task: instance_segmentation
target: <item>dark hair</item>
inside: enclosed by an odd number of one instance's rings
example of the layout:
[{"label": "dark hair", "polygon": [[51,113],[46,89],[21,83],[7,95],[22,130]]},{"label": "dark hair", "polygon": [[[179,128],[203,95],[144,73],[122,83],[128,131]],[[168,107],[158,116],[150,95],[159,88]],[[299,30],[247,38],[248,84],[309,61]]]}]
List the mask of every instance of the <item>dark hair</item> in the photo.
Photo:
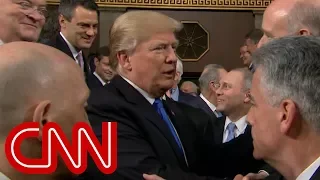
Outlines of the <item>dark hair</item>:
[{"label": "dark hair", "polygon": [[245,39],[251,39],[256,45],[262,37],[263,36],[263,32],[259,29],[254,29],[248,33],[245,37]]},{"label": "dark hair", "polygon": [[80,6],[84,8],[89,10],[96,11],[99,16],[98,6],[95,2],[94,0],[60,0],[60,4],[58,10],[59,14],[63,15],[69,22],[72,19],[74,11],[74,9]]}]

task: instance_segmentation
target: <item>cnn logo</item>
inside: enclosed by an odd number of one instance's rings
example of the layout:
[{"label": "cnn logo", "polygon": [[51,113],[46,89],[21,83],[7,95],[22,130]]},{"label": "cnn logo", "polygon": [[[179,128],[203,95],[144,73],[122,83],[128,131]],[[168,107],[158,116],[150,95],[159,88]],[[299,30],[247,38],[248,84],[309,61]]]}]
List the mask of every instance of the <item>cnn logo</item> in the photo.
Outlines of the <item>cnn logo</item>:
[{"label": "cnn logo", "polygon": [[39,123],[33,122],[28,122],[15,127],[7,137],[5,145],[5,151],[8,161],[14,168],[23,173],[34,174],[51,174],[57,169],[57,157],[59,153],[69,170],[75,174],[81,174],[87,169],[87,154],[89,153],[100,171],[105,174],[111,174],[116,170],[117,166],[117,126],[116,122],[106,122],[102,123],[102,142],[100,143],[89,124],[82,122],[77,123],[72,130],[72,140],[70,143],[58,124],[51,122],[44,124],[42,138],[42,158],[38,159],[33,159],[27,158],[21,154],[20,146],[24,139],[32,137],[39,137]]}]

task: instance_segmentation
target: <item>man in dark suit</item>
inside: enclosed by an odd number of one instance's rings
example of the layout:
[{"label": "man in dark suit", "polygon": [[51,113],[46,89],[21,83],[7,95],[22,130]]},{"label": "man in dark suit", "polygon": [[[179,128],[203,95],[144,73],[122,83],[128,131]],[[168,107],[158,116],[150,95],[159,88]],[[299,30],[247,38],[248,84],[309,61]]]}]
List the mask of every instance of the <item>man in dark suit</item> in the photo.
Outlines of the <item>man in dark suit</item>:
[{"label": "man in dark suit", "polygon": [[94,58],[95,69],[93,73],[88,76],[87,81],[88,86],[92,91],[92,89],[102,87],[109,83],[112,78],[114,77],[115,73],[115,71],[110,67],[109,54],[109,50],[107,47],[104,47],[100,48],[96,56],[96,58]]},{"label": "man in dark suit", "polygon": [[84,73],[86,77],[90,74],[90,69],[88,64],[82,51],[90,48],[97,34],[98,26],[98,7],[94,0],[61,0],[59,7],[59,21],[61,32],[55,37],[46,44],[60,50],[70,56],[80,66]]},{"label": "man in dark suit", "polygon": [[[282,179],[311,180],[318,180],[320,177],[320,123],[319,118],[320,96],[319,86],[320,82],[320,75],[318,70],[320,67],[320,38],[312,36],[292,36],[274,39],[261,47],[253,54],[253,62],[256,69],[253,77],[250,100],[253,106],[250,110],[248,116],[248,121],[252,127],[252,134],[254,141],[254,156],[258,159],[263,159],[283,175]],[[300,3],[297,8],[305,8]],[[270,12],[269,8],[266,13]]]},{"label": "man in dark suit", "polygon": [[[222,146],[213,144],[212,127],[208,116],[200,110],[185,104],[177,102],[165,96],[166,91],[173,86],[177,59],[174,48],[178,45],[174,33],[182,28],[181,23],[162,14],[152,11],[129,11],[116,19],[110,31],[110,59],[112,67],[117,70],[119,75],[113,78],[109,84],[103,88],[92,90],[88,103],[88,116],[97,137],[101,139],[101,122],[116,121],[118,125],[118,166],[115,172],[110,175],[101,174],[90,158],[87,171],[80,178],[105,179],[142,179],[143,173],[155,173],[167,179],[218,179],[210,176],[223,177],[233,177],[239,172],[249,172],[259,168],[260,162],[253,159],[252,154],[252,141],[250,133],[245,134],[237,140]],[[233,153],[236,149],[240,153]],[[150,18],[146,22],[145,17]]]},{"label": "man in dark suit", "polygon": [[246,116],[248,112],[251,107],[249,96],[250,92],[252,77],[252,73],[246,68],[237,68],[239,69],[234,69],[229,72],[222,78],[220,82],[220,87],[216,90],[217,96],[217,110],[224,113],[225,117],[221,119],[215,125],[215,136],[218,143],[224,143],[229,141],[237,137],[241,134],[244,133],[247,127]]},{"label": "man in dark suit", "polygon": [[179,59],[178,59],[176,64],[176,73],[174,79],[174,83],[173,87],[166,92],[166,95],[175,101],[184,103],[189,104],[191,103],[189,102],[195,99],[195,96],[192,95],[184,92],[179,89],[178,85],[181,80],[183,72],[183,64],[181,60]]},{"label": "man in dark suit", "polygon": [[215,64],[208,64],[210,65],[206,65],[199,79],[200,95],[190,102],[190,105],[195,106],[193,107],[199,108],[205,111],[209,116],[213,117],[222,117],[222,113],[216,110],[217,100],[216,90],[219,88],[220,84],[220,80],[227,72],[222,66]]}]

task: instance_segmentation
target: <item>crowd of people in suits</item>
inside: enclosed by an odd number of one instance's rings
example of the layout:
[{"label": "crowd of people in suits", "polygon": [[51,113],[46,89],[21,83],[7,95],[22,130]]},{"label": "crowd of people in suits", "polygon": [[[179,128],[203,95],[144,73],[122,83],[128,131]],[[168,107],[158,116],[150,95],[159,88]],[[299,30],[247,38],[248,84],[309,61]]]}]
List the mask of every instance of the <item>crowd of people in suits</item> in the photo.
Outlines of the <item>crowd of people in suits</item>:
[{"label": "crowd of people in suits", "polygon": [[[247,67],[228,70],[218,64],[209,64],[205,66],[199,78],[199,95],[194,91],[198,89],[190,82],[186,83],[185,88],[178,88],[183,72],[183,62],[176,57],[175,50],[178,44],[175,33],[182,29],[182,23],[168,16],[154,11],[129,11],[119,16],[114,22],[109,32],[109,45],[100,49],[98,53],[90,56],[91,62],[87,61],[83,51],[90,48],[98,32],[98,7],[94,0],[60,0],[59,17],[60,32],[50,40],[42,44],[37,42],[46,18],[46,0],[1,0],[0,20],[0,141],[3,148],[0,152],[0,179],[24,180],[43,179],[103,179],[120,180],[125,179],[164,180],[217,180],[221,179],[250,180],[260,179],[315,180],[320,179],[320,95],[317,86],[320,82],[320,27],[320,0],[274,0],[266,9],[263,16],[262,31],[254,30],[246,36],[244,44],[240,49],[240,57]],[[51,174],[25,174],[13,168],[7,160],[4,151],[5,140],[12,128],[24,122],[37,122],[41,127],[49,122],[57,122],[70,140],[73,125],[78,122],[85,122],[91,125],[98,140],[102,139],[101,126],[103,122],[117,122],[117,169],[111,174],[102,174],[89,156],[86,171],[78,176],[72,174],[63,162],[59,159],[56,171]],[[42,156],[42,129],[40,128],[39,137],[26,139],[21,148],[27,158],[37,158]]]}]

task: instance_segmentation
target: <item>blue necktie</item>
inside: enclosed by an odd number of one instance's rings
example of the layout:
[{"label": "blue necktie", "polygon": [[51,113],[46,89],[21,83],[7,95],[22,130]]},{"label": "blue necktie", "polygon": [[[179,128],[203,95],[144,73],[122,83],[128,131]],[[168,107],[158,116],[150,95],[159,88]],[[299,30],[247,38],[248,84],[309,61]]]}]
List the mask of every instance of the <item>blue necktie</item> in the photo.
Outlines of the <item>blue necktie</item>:
[{"label": "blue necktie", "polygon": [[228,142],[233,139],[235,138],[235,133],[236,125],[235,124],[231,122],[231,124],[230,122],[227,126],[228,134],[226,142]]},{"label": "blue necktie", "polygon": [[182,145],[174,128],[173,124],[172,124],[170,119],[169,118],[169,117],[164,108],[163,105],[162,101],[158,98],[156,98],[154,103],[153,104],[153,105],[156,109],[158,113],[165,122],[170,130],[179,147],[181,151],[182,154],[183,152]]},{"label": "blue necktie", "polygon": [[222,114],[218,111],[215,110],[214,113],[216,116],[218,118],[222,117]]}]

